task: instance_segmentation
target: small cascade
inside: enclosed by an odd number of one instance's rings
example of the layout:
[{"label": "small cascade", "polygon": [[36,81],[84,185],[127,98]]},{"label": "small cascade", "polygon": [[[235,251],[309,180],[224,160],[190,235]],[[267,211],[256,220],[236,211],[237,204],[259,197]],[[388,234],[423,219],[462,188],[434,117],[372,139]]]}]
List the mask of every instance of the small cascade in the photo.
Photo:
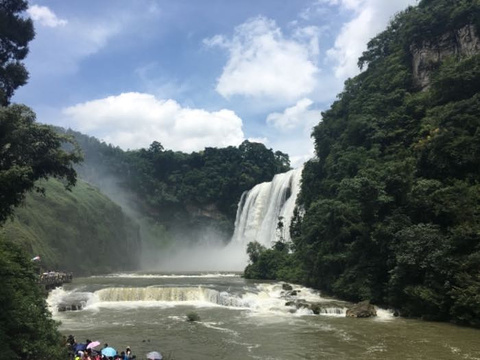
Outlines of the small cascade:
[{"label": "small cascade", "polygon": [[[303,168],[299,168],[282,174],[277,174],[271,182],[262,183],[257,185],[249,191],[243,194],[238,206],[234,234],[232,239],[232,243],[246,244],[252,241],[256,241],[265,246],[270,247],[275,242],[282,238],[286,241],[290,240],[289,229],[296,201],[300,188],[301,175]],[[283,228],[279,229],[278,225],[281,220]]]},{"label": "small cascade", "polygon": [[223,306],[242,307],[241,299],[237,297],[233,296],[226,292],[221,292],[212,289],[201,287],[157,287],[135,288],[125,288],[109,288],[98,290],[95,294],[100,301],[105,302],[119,302],[142,301],[182,302],[206,302]]},{"label": "small cascade", "polygon": [[128,288],[124,287],[116,287],[99,290],[95,293],[100,301],[110,302],[131,301],[166,301],[171,302],[194,301],[205,301],[213,303],[217,303],[218,291],[200,287],[145,287],[147,288],[137,287]]},{"label": "small cascade", "polygon": [[265,284],[263,283],[239,292],[222,291],[203,286],[177,287],[161,287],[157,286],[139,287],[111,287],[97,290],[92,293],[88,292],[66,291],[59,289],[52,292],[48,299],[49,306],[54,313],[69,311],[87,311],[104,307],[122,307],[181,306],[185,304],[196,306],[218,306],[248,310],[256,314],[263,314],[292,315],[300,316],[313,314],[331,316],[345,316],[348,304],[340,301],[324,298],[314,290],[296,285],[287,286],[282,283]]},{"label": "small cascade", "polygon": [[323,307],[319,309],[319,313],[320,315],[337,316],[345,317],[346,315],[347,308],[343,307]]},{"label": "small cascade", "polygon": [[62,288],[54,288],[49,294],[47,301],[49,308],[52,313],[70,311],[77,311],[81,310],[85,308],[92,297],[92,293],[88,292],[74,291],[66,291]]}]

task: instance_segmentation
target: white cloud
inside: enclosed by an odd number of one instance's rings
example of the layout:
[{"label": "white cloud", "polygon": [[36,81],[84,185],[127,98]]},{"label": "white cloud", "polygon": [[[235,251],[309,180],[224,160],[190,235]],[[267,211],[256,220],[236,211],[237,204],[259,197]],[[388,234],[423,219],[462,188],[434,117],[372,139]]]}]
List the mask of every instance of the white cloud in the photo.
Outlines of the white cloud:
[{"label": "white cloud", "polygon": [[[33,81],[37,77],[61,76],[75,74],[81,67],[83,61],[91,56],[100,52],[110,45],[117,36],[122,35],[122,42],[128,47],[133,36],[138,42],[150,33],[146,30],[152,22],[157,20],[160,15],[158,11],[150,7],[142,7],[142,2],[127,2],[129,6],[118,6],[114,7],[98,2],[87,5],[93,8],[87,13],[80,11],[75,11],[77,5],[73,6],[69,11],[68,21],[57,18],[53,12],[47,8],[34,5],[28,10],[30,15],[41,24],[50,25],[36,27],[36,35],[30,46],[30,54],[26,61]],[[61,31],[52,28],[55,24],[62,25]],[[117,66],[123,62],[119,60],[117,64],[111,66]]]},{"label": "white cloud", "polygon": [[278,136],[270,141],[269,146],[275,150],[279,150],[289,155],[290,160],[292,168],[296,168],[300,166],[305,162],[310,159],[314,156],[314,146],[312,142],[308,137],[304,136],[299,136],[291,134],[290,135],[284,134],[284,136]]},{"label": "white cloud", "polygon": [[310,131],[313,126],[320,121],[321,116],[319,111],[309,110],[309,108],[313,103],[313,101],[307,98],[303,98],[297,102],[294,106],[285,109],[283,113],[277,113],[279,112],[272,113],[267,116],[267,123],[283,131],[289,131],[300,127],[309,131]]},{"label": "white cloud", "polygon": [[229,58],[217,83],[216,91],[226,98],[237,95],[249,97],[257,97],[291,102],[314,91],[317,81],[316,76],[319,71],[316,65],[316,59],[318,55],[318,33],[315,27],[309,27],[303,31],[297,30],[292,38],[287,38],[273,20],[262,17],[256,17],[236,27],[231,39],[218,35],[203,41],[206,45],[212,47],[216,46],[228,50]]},{"label": "white cloud", "polygon": [[33,5],[28,8],[27,12],[33,21],[37,22],[41,25],[48,27],[64,26],[68,23],[67,20],[59,19],[48,7],[44,6]]},{"label": "white cloud", "polygon": [[75,73],[78,69],[82,60],[104,48],[112,37],[120,33],[122,26],[118,20],[109,20],[99,21],[92,19],[89,24],[77,19],[71,19],[68,23],[63,26],[61,31],[51,31],[51,29],[43,28],[37,29],[37,34],[31,46],[31,55],[27,59],[27,64],[32,76],[59,76],[67,74]]},{"label": "white cloud", "polygon": [[394,14],[404,9],[409,5],[414,5],[417,0],[397,0],[393,1],[377,0],[321,0],[325,3],[332,5],[339,5],[342,10],[353,11],[353,17],[350,21],[345,23],[336,39],[333,47],[326,52],[329,59],[334,65],[335,76],[342,80],[354,76],[360,72],[357,65],[358,59],[367,48],[367,44],[369,40],[385,29]]},{"label": "white cloud", "polygon": [[294,105],[285,109],[283,112],[278,112],[272,113],[267,116],[267,122],[271,127],[276,132],[274,136],[270,136],[271,140],[271,145],[274,149],[278,149],[289,154],[292,167],[298,167],[314,155],[314,147],[310,137],[312,128],[321,121],[321,114],[320,110],[312,109],[314,102],[308,98],[303,98]]},{"label": "white cloud", "polygon": [[247,140],[250,142],[261,143],[265,145],[267,145],[269,142],[268,138],[264,137],[249,137]]},{"label": "white cloud", "polygon": [[119,95],[87,102],[66,108],[62,111],[69,119],[73,127],[82,131],[96,136],[108,142],[126,149],[131,149],[147,147],[155,140],[160,142],[165,148],[187,152],[202,150],[206,146],[215,147],[223,147],[231,145],[239,145],[244,139],[242,128],[242,121],[233,111],[224,109],[212,113],[202,109],[182,108],[175,100],[161,100],[152,95],[143,93],[123,93]]}]

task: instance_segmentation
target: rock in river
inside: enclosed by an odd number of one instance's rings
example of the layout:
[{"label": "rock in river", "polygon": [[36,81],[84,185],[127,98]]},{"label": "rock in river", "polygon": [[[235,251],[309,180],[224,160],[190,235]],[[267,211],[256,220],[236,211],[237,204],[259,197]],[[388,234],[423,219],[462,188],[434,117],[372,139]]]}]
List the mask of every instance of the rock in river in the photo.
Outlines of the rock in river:
[{"label": "rock in river", "polygon": [[346,315],[348,317],[365,318],[374,316],[378,316],[374,305],[370,304],[370,300],[366,300],[353,305],[347,310]]}]

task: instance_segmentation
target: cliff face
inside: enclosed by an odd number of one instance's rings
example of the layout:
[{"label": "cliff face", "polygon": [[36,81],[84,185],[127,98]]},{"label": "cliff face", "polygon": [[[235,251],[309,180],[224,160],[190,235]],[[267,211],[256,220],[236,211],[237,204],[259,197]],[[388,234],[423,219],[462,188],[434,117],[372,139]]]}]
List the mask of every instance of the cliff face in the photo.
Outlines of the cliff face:
[{"label": "cliff face", "polygon": [[475,25],[467,25],[457,30],[449,32],[431,41],[425,41],[419,45],[412,45],[410,49],[412,56],[412,62],[414,79],[415,83],[420,89],[424,90],[428,88],[430,84],[430,78],[431,72],[437,68],[441,61],[452,55],[457,56],[470,56],[480,52],[480,38],[475,29]]}]

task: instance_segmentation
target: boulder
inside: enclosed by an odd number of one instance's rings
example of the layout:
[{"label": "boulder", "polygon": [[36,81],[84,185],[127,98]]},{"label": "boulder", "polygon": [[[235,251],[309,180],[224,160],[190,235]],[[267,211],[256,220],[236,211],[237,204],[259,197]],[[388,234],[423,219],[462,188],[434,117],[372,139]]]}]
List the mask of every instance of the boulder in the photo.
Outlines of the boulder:
[{"label": "boulder", "polygon": [[374,305],[370,304],[370,300],[366,300],[353,305],[347,310],[346,315],[347,317],[364,318],[375,316],[377,316],[377,313]]},{"label": "boulder", "polygon": [[57,306],[57,310],[60,312],[71,311],[78,311],[83,309],[84,305],[83,303],[79,302],[73,302],[71,303],[62,303]]},{"label": "boulder", "polygon": [[293,289],[293,288],[290,284],[284,283],[282,285],[282,289],[286,291],[292,291]]},{"label": "boulder", "polygon": [[315,303],[311,303],[309,307],[312,312],[317,315],[321,313],[323,308],[321,304]]},{"label": "boulder", "polygon": [[285,306],[294,306],[298,309],[303,308],[310,308],[310,304],[306,301],[303,299],[299,299],[295,300],[286,301]]}]

